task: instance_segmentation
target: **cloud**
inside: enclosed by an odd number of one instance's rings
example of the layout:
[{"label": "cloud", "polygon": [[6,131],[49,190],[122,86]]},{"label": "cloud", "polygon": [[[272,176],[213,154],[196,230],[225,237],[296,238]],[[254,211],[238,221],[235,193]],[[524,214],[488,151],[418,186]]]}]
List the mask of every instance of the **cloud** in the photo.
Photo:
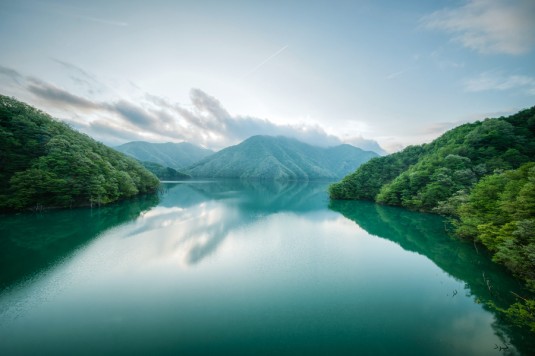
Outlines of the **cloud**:
[{"label": "cloud", "polygon": [[384,155],[388,153],[379,145],[377,141],[369,139],[366,139],[361,136],[355,136],[357,137],[353,137],[344,139],[344,142],[368,151],[373,151],[381,155]]},{"label": "cloud", "polygon": [[157,123],[157,119],[151,115],[143,109],[131,103],[122,100],[114,104],[109,105],[108,107],[111,111],[115,111],[121,115],[124,119],[131,123],[135,126],[140,128],[149,129],[153,128]]},{"label": "cloud", "polygon": [[76,84],[81,87],[85,89],[89,94],[99,93],[103,91],[103,85],[97,80],[95,76],[89,73],[83,69],[73,64],[52,57],[52,60],[68,73],[69,78]]},{"label": "cloud", "polygon": [[26,88],[30,92],[36,96],[46,100],[46,101],[51,102],[65,109],[70,107],[75,109],[88,110],[97,109],[98,105],[91,101],[79,96],[77,96],[57,87],[34,78],[27,78],[29,83]]},{"label": "cloud", "polygon": [[[107,142],[113,142],[118,144],[127,141],[133,141],[143,139],[144,137],[133,131],[125,130],[125,128],[112,122],[104,120],[94,120],[87,125],[84,131],[88,131],[94,135],[100,137],[105,137]],[[80,129],[84,129],[82,126]]]},{"label": "cloud", "polygon": [[428,136],[430,136],[434,138],[439,136],[446,132],[447,131],[464,123],[466,122],[456,121],[454,122],[439,122],[430,124],[423,127],[422,130],[423,135]]},{"label": "cloud", "polygon": [[466,91],[471,92],[494,91],[519,90],[528,95],[535,95],[535,77],[533,77],[522,75],[505,75],[499,72],[483,72],[479,76],[465,80],[463,84]]},{"label": "cloud", "polygon": [[92,80],[94,79],[94,77],[88,73],[88,72],[81,68],[70,63],[54,58],[52,58],[52,60],[66,69],[77,73],[82,76]]},{"label": "cloud", "polygon": [[23,79],[23,77],[20,73],[15,70],[0,65],[0,75],[2,75],[10,79],[16,83],[20,84]]},{"label": "cloud", "polygon": [[[186,141],[217,150],[240,142],[254,135],[267,135],[292,137],[309,144],[327,147],[341,144],[342,140],[338,137],[327,133],[321,126],[308,123],[280,125],[268,120],[249,116],[231,115],[217,99],[198,89],[191,89],[190,94],[191,105],[177,104],[163,98],[145,93],[140,99],[134,101],[125,99],[97,101],[73,94],[59,87],[35,78],[25,76],[12,69],[0,67],[0,74],[17,80],[16,89],[31,94],[30,105],[36,99],[41,109],[53,112],[64,118],[74,127],[89,134],[98,140],[111,144],[118,144],[134,140],[145,140],[155,142]],[[343,141],[365,149],[385,153],[375,141],[365,139],[361,137],[353,137]],[[60,63],[66,67],[70,67],[69,63]]]},{"label": "cloud", "polygon": [[501,53],[515,55],[529,52],[535,44],[535,1],[531,0],[468,0],[465,5],[455,8],[447,8],[433,13],[422,18],[421,22],[426,28],[443,31],[452,35],[454,41],[458,42],[464,46],[482,53]]},{"label": "cloud", "polygon": [[193,105],[193,109],[186,109],[181,107],[177,109],[181,116],[191,125],[203,129],[205,137],[215,142],[220,146],[219,148],[237,143],[251,136],[260,134],[277,136],[278,135],[292,137],[307,143],[322,146],[330,146],[341,144],[341,140],[337,137],[326,133],[320,126],[303,124],[299,125],[278,125],[267,120],[248,116],[233,116],[226,111],[217,99],[209,95],[198,89],[192,89],[190,96]]}]

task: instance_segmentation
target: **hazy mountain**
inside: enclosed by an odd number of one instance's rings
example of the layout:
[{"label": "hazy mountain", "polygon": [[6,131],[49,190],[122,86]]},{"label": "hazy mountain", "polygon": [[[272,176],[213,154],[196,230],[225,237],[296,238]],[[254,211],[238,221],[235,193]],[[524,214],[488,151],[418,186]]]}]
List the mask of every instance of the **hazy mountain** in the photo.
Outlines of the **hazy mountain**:
[{"label": "hazy mountain", "polygon": [[170,167],[178,170],[191,165],[208,156],[214,153],[212,150],[206,149],[187,142],[177,143],[153,143],[141,141],[134,141],[115,147],[115,149],[144,162],[152,162],[157,163],[165,167]]},{"label": "hazy mountain", "polygon": [[187,168],[186,172],[195,177],[226,178],[246,178],[278,180],[285,179],[321,179],[341,177],[354,170],[363,163],[374,157],[378,156],[375,152],[365,151],[347,144],[329,148],[323,148],[310,145],[291,138],[266,136],[253,136],[239,144],[222,150]]}]

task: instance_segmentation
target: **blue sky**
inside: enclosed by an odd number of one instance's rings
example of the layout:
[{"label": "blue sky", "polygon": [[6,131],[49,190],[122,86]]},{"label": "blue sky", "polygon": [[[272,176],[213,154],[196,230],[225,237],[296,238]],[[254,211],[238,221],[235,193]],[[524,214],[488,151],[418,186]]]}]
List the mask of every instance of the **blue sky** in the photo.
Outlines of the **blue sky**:
[{"label": "blue sky", "polygon": [[134,140],[158,142],[187,141],[216,149],[237,143],[254,134],[282,134],[320,145],[332,145],[345,142],[370,149],[378,149],[377,143],[389,153],[408,145],[428,142],[455,125],[484,118],[510,114],[535,104],[535,0],[394,1],[18,1],[2,0],[0,4],[0,93],[18,98],[44,110],[105,143],[112,145]]}]

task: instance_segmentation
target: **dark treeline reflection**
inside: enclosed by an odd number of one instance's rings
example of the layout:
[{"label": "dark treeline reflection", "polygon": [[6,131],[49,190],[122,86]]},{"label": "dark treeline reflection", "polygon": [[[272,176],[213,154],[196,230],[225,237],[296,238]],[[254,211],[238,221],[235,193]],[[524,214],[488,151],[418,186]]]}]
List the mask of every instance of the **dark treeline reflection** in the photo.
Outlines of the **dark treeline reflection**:
[{"label": "dark treeline reflection", "polygon": [[30,213],[0,216],[0,280],[0,290],[4,289],[17,282],[25,279],[53,265],[62,259],[67,257],[76,249],[107,230],[137,218],[140,214],[157,205],[159,200],[158,195],[154,194],[140,197],[111,205],[98,208],[82,208],[78,209],[50,211],[38,214]]},{"label": "dark treeline reflection", "polygon": [[395,242],[405,250],[415,252],[427,257],[443,270],[455,278],[461,280],[465,283],[466,293],[473,296],[475,301],[483,304],[486,309],[494,312],[497,320],[494,326],[498,334],[507,336],[504,340],[508,339],[523,353],[529,354],[535,350],[535,342],[528,332],[517,330],[511,331],[514,327],[507,322],[502,315],[488,305],[493,305],[499,308],[506,308],[516,300],[512,292],[521,294],[527,293],[520,281],[513,279],[504,268],[492,262],[489,255],[485,250],[470,243],[462,241],[447,234],[448,225],[442,217],[433,215],[414,212],[399,208],[383,206],[367,201],[330,201],[329,208],[340,213],[356,223],[370,234]]}]

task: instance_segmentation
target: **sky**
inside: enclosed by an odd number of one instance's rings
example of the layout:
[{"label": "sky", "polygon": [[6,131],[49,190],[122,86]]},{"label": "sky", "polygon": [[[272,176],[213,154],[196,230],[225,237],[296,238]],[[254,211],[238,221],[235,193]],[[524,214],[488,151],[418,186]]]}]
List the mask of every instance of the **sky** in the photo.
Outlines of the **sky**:
[{"label": "sky", "polygon": [[218,150],[258,134],[291,136],[313,145],[328,146],[345,143],[383,153],[397,151],[408,145],[429,142],[448,130],[463,123],[511,114],[535,105],[535,0],[381,1],[276,1],[120,1],[0,0],[0,94],[11,96],[35,106],[100,141],[112,146],[135,140],[154,142],[188,142]]}]

